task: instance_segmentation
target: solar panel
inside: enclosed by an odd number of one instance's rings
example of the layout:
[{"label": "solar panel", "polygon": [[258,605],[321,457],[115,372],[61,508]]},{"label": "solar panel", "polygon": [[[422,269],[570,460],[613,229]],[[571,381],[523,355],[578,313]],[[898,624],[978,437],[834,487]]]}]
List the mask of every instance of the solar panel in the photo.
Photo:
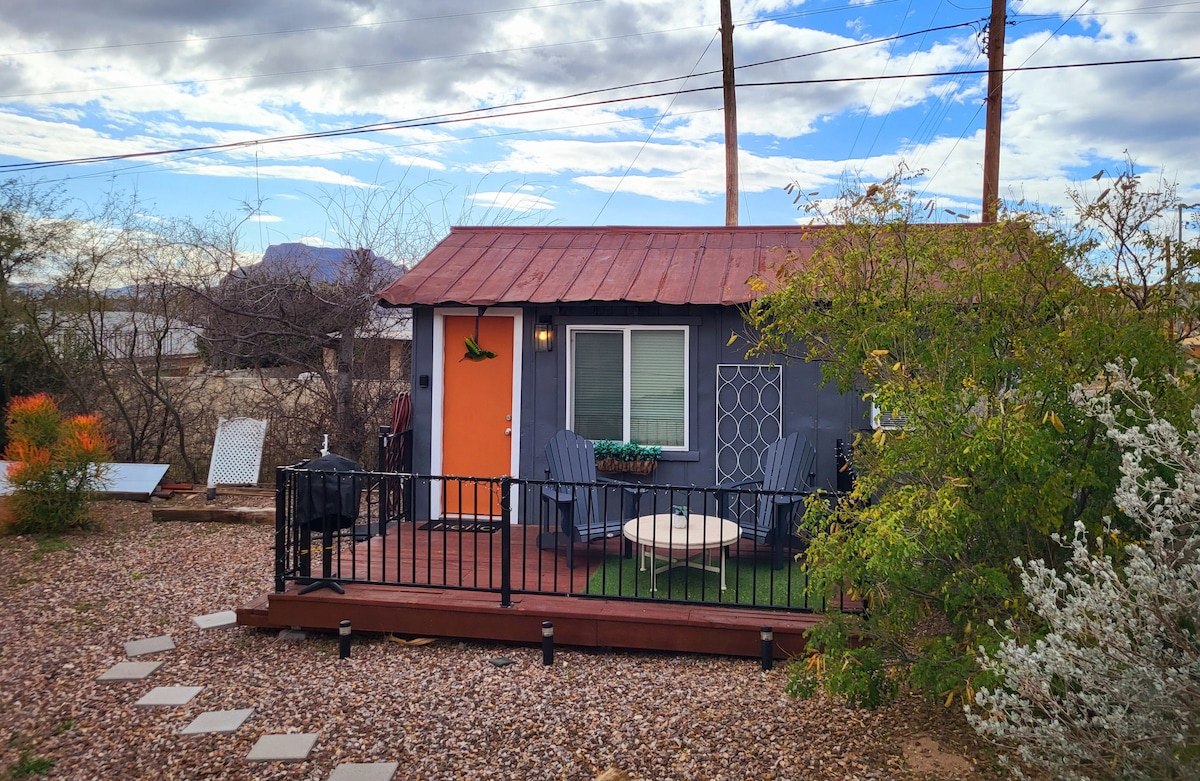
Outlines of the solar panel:
[{"label": "solar panel", "polygon": [[[165,475],[169,465],[161,464],[119,463],[105,464],[105,473],[97,492],[103,494],[111,494],[150,495]],[[0,495],[10,495],[14,489],[7,478],[10,462],[0,460]]]}]

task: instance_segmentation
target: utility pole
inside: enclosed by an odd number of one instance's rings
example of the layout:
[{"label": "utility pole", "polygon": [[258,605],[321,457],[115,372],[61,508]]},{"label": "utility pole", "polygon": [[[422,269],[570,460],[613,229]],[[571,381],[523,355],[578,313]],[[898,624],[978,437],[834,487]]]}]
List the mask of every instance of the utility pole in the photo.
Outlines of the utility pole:
[{"label": "utility pole", "polygon": [[721,0],[720,10],[721,26],[722,69],[725,125],[726,195],[726,226],[734,226],[738,224],[739,205],[738,200],[738,151],[733,42],[733,28],[731,6],[731,0]]},{"label": "utility pole", "polygon": [[985,139],[982,209],[982,222],[987,223],[996,223],[999,200],[999,178],[1003,80],[1004,76],[1004,50],[1006,19],[1006,0],[992,0],[991,16],[988,28],[987,48],[988,56],[988,82],[986,104]]}]

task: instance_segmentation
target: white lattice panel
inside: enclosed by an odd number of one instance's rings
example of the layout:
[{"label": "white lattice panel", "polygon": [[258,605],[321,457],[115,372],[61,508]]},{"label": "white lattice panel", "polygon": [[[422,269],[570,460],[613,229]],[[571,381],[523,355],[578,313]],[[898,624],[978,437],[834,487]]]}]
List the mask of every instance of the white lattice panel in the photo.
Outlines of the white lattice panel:
[{"label": "white lattice panel", "polygon": [[778,366],[744,365],[717,365],[716,476],[717,484],[760,478],[761,474],[760,460],[768,445],[778,440],[782,434],[782,369]]},{"label": "white lattice panel", "polygon": [[258,480],[267,421],[239,417],[230,419],[220,418],[217,428],[209,471],[208,486],[254,483]]}]

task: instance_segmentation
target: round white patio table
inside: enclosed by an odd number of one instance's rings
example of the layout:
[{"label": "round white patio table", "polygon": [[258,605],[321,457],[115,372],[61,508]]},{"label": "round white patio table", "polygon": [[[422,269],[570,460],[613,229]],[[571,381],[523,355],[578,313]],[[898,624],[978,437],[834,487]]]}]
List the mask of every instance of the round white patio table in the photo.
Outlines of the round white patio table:
[{"label": "round white patio table", "polygon": [[[640,571],[645,572],[647,561],[651,560],[651,592],[657,591],[656,576],[672,567],[683,566],[720,574],[720,589],[725,591],[725,552],[727,547],[738,541],[741,528],[734,522],[715,516],[689,514],[686,527],[676,528],[672,523],[673,516],[670,512],[636,517],[623,525],[623,536],[639,546]],[[711,553],[715,549],[719,551],[719,565],[714,565]],[[703,561],[706,553],[710,554],[707,562]],[[657,551],[666,552],[664,557]]]}]

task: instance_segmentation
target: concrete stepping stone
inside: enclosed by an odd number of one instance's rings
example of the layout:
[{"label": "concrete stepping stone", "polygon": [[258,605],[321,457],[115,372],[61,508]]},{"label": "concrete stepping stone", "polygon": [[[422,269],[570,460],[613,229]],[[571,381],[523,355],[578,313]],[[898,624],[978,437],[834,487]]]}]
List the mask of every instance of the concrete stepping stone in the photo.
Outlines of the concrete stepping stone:
[{"label": "concrete stepping stone", "polygon": [[125,643],[124,648],[127,656],[135,656],[172,650],[176,647],[170,636],[165,635],[157,637],[146,638]]},{"label": "concrete stepping stone", "polygon": [[380,762],[376,763],[344,763],[338,766],[329,777],[327,781],[391,781],[399,766],[399,762]]},{"label": "concrete stepping stone", "polygon": [[201,713],[190,724],[180,730],[180,734],[234,733],[246,720],[253,713],[253,709],[240,709],[236,710],[212,711]]},{"label": "concrete stepping stone", "polygon": [[236,611],[229,610],[193,617],[193,622],[199,629],[203,630],[225,628],[236,626]]},{"label": "concrete stepping stone", "polygon": [[163,665],[163,661],[154,661],[152,662],[120,662],[111,667],[99,676],[96,680],[105,681],[128,681],[143,680],[147,678]]},{"label": "concrete stepping stone", "polygon": [[182,706],[191,701],[204,687],[165,686],[154,688],[135,703],[135,706],[149,707],[160,706]]},{"label": "concrete stepping stone", "polygon": [[266,735],[260,738],[247,755],[246,760],[252,762],[301,761],[305,760],[315,744],[318,735],[313,733],[296,733],[292,734],[276,734]]}]

